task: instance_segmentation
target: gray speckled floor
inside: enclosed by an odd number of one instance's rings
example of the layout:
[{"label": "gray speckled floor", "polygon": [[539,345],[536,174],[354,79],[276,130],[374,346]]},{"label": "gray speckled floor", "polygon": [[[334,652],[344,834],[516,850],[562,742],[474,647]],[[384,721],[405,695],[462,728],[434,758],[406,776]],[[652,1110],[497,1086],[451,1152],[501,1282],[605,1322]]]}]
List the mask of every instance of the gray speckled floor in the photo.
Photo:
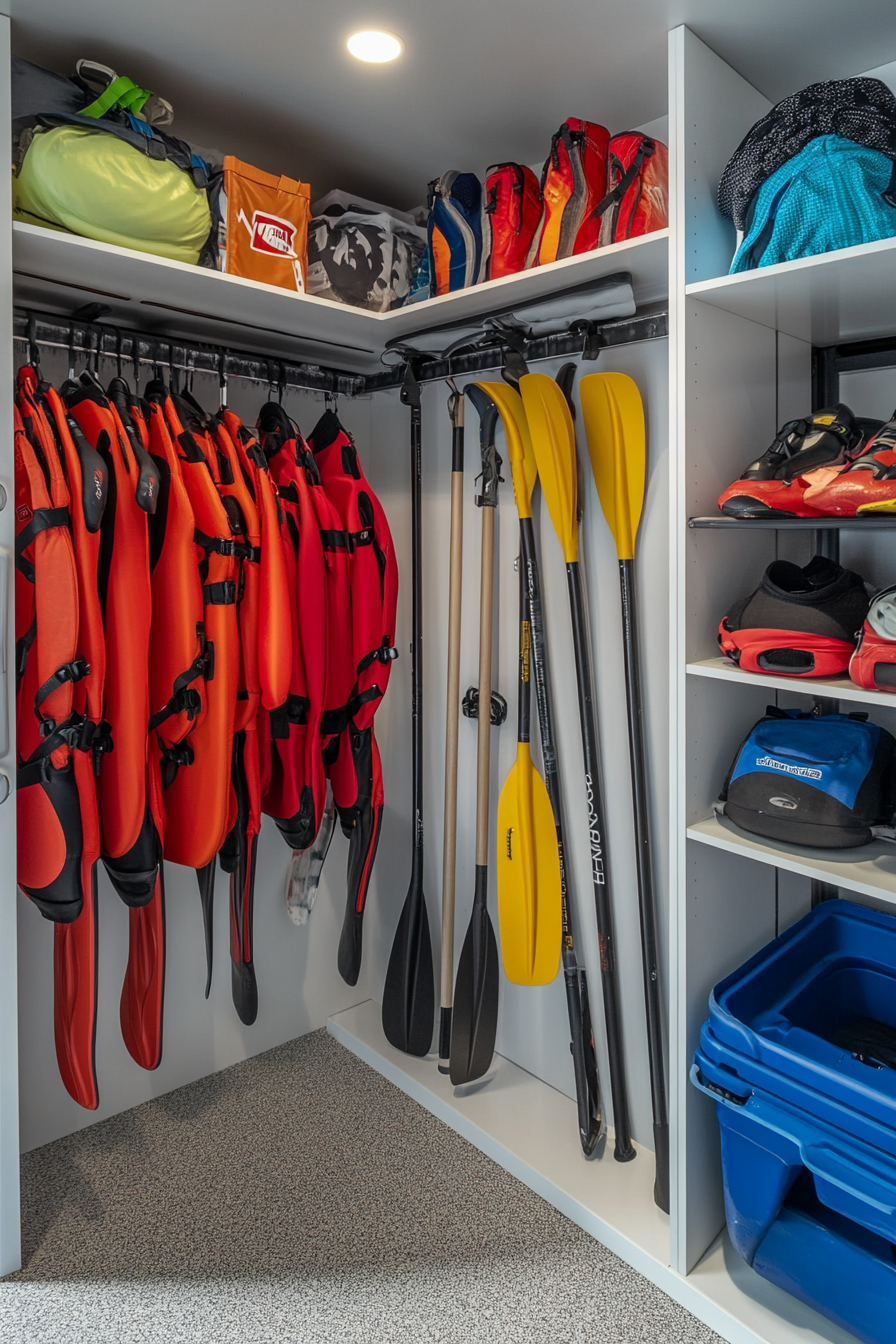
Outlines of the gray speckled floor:
[{"label": "gray speckled floor", "polygon": [[469,1144],[320,1031],[28,1154],[23,1159],[24,1269],[0,1285],[0,1340],[18,1344],[282,1344],[580,1344],[719,1344],[715,1334]]}]

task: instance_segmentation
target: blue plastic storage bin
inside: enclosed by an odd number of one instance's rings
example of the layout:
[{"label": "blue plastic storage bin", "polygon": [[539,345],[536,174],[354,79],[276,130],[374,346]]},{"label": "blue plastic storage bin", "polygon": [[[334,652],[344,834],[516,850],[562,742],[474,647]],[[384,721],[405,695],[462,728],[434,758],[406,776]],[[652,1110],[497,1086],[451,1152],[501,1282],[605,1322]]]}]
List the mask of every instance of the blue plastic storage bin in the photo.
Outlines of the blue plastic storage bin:
[{"label": "blue plastic storage bin", "polygon": [[896,919],[846,902],[826,902],[714,988],[691,1075],[695,1085],[714,1099],[720,1126],[726,1217],[733,1244],[755,1270],[871,1344],[896,1344],[896,1070],[891,1047],[896,1047]]}]

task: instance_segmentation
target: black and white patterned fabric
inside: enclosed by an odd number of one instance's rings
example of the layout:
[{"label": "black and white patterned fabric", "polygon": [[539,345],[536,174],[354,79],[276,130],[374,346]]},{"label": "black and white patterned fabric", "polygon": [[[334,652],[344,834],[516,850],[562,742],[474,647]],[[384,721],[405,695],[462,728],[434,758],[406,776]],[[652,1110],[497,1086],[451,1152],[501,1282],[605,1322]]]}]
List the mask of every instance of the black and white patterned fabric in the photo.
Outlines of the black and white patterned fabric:
[{"label": "black and white patterned fabric", "polygon": [[738,230],[743,231],[749,202],[762,183],[817,136],[833,134],[879,151],[896,161],[896,97],[881,80],[857,77],[843,80],[816,83],[782,100],[750,130],[726,166],[719,183],[718,202],[721,212],[732,220]]}]

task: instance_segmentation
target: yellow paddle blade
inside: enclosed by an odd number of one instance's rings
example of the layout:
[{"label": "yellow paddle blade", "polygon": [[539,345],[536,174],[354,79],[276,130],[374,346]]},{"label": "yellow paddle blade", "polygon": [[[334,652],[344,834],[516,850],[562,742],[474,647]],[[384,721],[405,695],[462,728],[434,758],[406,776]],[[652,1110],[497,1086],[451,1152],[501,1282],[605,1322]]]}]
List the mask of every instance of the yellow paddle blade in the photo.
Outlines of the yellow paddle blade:
[{"label": "yellow paddle blade", "polygon": [[512,983],[531,986],[551,983],[558,973],[562,931],[560,866],[554,817],[545,783],[533,764],[528,743],[519,743],[516,761],[506,780],[499,800],[497,816],[497,888],[501,949],[505,974]]},{"label": "yellow paddle blade", "polygon": [[643,404],[637,384],[625,374],[614,372],[588,374],[580,379],[579,390],[591,464],[602,509],[615,541],[618,560],[634,559],[637,532],[643,504],[646,469],[646,446]]},{"label": "yellow paddle blade", "polygon": [[545,374],[525,374],[520,381],[520,390],[528,424],[538,472],[546,504],[567,564],[577,560],[578,540],[577,496],[577,462],[573,421],[563,392],[553,380]]},{"label": "yellow paddle blade", "polygon": [[876,513],[891,514],[896,512],[896,488],[894,488],[893,497],[857,506],[857,515]]},{"label": "yellow paddle blade", "polygon": [[531,518],[531,500],[537,476],[537,469],[525,412],[520,394],[514,389],[503,383],[479,382],[478,386],[484,390],[497,407],[503,425],[511,467],[515,500],[519,518]]}]

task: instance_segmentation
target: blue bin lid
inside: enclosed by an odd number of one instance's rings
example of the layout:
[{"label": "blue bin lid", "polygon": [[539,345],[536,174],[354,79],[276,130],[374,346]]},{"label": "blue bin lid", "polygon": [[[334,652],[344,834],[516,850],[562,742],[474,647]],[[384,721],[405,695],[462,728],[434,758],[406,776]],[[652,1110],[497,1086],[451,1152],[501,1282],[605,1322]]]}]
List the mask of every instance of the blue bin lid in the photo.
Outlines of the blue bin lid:
[{"label": "blue bin lid", "polygon": [[[709,1028],[715,1049],[740,1078],[750,1071],[751,1059],[787,1081],[787,1092],[793,1100],[794,1084],[869,1117],[896,1131],[896,1069],[865,1063],[833,1038],[857,1019],[873,1019],[896,1029],[896,917],[841,900],[822,903],[716,986],[710,998]],[[768,1076],[761,1085],[772,1089]]]}]

